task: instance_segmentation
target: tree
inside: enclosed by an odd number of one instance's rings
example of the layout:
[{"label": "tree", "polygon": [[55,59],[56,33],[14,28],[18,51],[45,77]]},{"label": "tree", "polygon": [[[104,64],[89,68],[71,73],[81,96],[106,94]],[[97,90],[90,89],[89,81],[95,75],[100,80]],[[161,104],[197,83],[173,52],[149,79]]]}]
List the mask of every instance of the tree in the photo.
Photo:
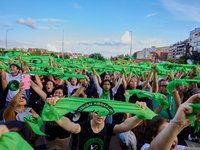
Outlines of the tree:
[{"label": "tree", "polygon": [[125,57],[122,53],[121,55],[117,55],[117,57],[123,59],[121,58]]},{"label": "tree", "polygon": [[89,55],[89,58],[93,58],[95,55],[98,56],[98,60],[100,60],[105,57],[101,56],[103,55],[99,53],[93,53]]},{"label": "tree", "polygon": [[170,62],[173,63],[174,63],[174,59],[170,58],[166,60]]},{"label": "tree", "polygon": [[41,50],[37,50],[35,51],[34,51],[30,54],[33,56],[41,56]]},{"label": "tree", "polygon": [[137,56],[137,52],[136,52],[131,56],[134,57],[136,58]]},{"label": "tree", "polygon": [[[71,57],[69,55],[64,53],[63,57],[64,55],[64,59],[69,59]],[[59,58],[62,58],[62,55],[60,55]],[[57,56],[56,57],[57,59]]]},{"label": "tree", "polygon": [[185,54],[178,59],[179,64],[187,64],[187,60],[192,58],[188,55],[187,55],[185,59]]}]

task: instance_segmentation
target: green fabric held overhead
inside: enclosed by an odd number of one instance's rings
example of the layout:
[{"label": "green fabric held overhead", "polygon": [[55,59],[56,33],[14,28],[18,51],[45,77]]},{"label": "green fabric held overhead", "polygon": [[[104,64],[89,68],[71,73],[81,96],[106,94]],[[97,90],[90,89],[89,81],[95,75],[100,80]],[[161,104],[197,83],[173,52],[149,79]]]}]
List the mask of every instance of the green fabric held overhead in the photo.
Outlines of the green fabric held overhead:
[{"label": "green fabric held overhead", "polygon": [[107,116],[112,115],[116,113],[129,113],[134,114],[139,118],[144,120],[145,119],[152,119],[156,114],[148,108],[147,106],[145,110],[144,110],[136,104],[123,102],[100,99],[82,98],[61,98],[63,99],[59,99],[55,105],[51,107],[46,101],[45,104],[42,115],[42,120],[47,121],[57,121],[61,119],[63,115],[72,111],[87,112],[94,112],[100,115],[101,116]]},{"label": "green fabric held overhead", "polygon": [[[200,104],[190,104],[189,106],[193,107],[193,113],[189,115],[187,115],[188,119],[191,121],[191,125],[193,128],[195,124],[194,123],[194,118],[193,120],[194,114],[200,114]],[[200,128],[200,123],[197,123],[196,126],[195,132],[194,133],[198,132]]]},{"label": "green fabric held overhead", "polygon": [[0,139],[0,150],[34,150],[19,134],[15,132],[9,132],[1,135],[3,136]]},{"label": "green fabric held overhead", "polygon": [[64,73],[64,70],[60,68],[57,68],[45,65],[46,66],[42,65],[38,65],[40,66],[36,66],[34,69],[34,71],[40,71],[54,73],[60,74]]},{"label": "green fabric held overhead", "polygon": [[32,71],[28,71],[25,73],[31,74],[46,75],[50,76],[54,76],[58,77],[58,78],[63,80],[67,80],[67,79],[72,77],[73,78],[85,78],[85,75],[70,74],[62,74],[47,72],[38,72]]},{"label": "green fabric held overhead", "polygon": [[32,114],[31,116],[28,116],[24,117],[24,121],[28,123],[33,131],[35,133],[42,136],[48,136],[46,134],[41,131],[40,130],[43,124],[43,122],[41,118],[34,118]]},{"label": "green fabric held overhead", "polygon": [[194,83],[200,83],[200,81],[199,80],[189,79],[176,79],[178,80],[169,82],[168,86],[166,88],[167,91],[170,95],[175,86],[179,86],[182,85],[186,86]]},{"label": "green fabric held overhead", "polygon": [[5,56],[0,56],[0,62],[9,62],[9,58],[3,57]]},{"label": "green fabric held overhead", "polygon": [[68,59],[69,61],[69,59],[55,58],[54,57],[52,62],[55,63],[59,63],[57,64],[64,63],[69,63]]},{"label": "green fabric held overhead", "polygon": [[49,64],[49,56],[22,56],[22,61],[29,62],[29,63],[42,64]]},{"label": "green fabric held overhead", "polygon": [[3,64],[0,65],[0,69],[6,69],[10,74],[10,69],[7,65],[3,63]]},{"label": "green fabric held overhead", "polygon": [[134,90],[128,90],[128,95],[125,96],[127,103],[131,95],[132,96],[134,94],[136,94],[138,98],[148,97],[153,99],[164,106],[163,108],[165,111],[168,107],[169,109],[169,102],[168,104],[167,99],[166,101],[161,93],[153,93],[141,90],[136,89]]}]

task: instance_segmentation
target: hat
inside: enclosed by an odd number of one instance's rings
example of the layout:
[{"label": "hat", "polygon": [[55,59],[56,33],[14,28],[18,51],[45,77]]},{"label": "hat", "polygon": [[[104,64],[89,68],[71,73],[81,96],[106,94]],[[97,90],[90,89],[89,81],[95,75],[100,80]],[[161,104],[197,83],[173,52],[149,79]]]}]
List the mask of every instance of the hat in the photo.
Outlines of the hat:
[{"label": "hat", "polygon": [[21,69],[19,66],[19,65],[12,63],[14,64],[10,64],[11,67],[12,65],[16,66],[18,70],[22,70]]}]

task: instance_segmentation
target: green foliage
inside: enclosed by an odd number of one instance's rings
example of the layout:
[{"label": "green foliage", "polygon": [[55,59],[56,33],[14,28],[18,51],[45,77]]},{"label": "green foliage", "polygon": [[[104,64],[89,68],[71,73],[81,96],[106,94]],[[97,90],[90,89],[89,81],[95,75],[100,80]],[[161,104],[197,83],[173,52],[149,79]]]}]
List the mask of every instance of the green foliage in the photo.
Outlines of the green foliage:
[{"label": "green foliage", "polygon": [[187,62],[185,62],[189,59],[190,59],[192,58],[188,55],[187,55],[185,60],[185,54],[178,59],[179,64],[187,64]]},{"label": "green foliage", "polygon": [[166,60],[170,62],[173,63],[174,63],[174,59],[170,58]]},{"label": "green foliage", "polygon": [[136,52],[131,56],[134,57],[136,58],[137,56],[137,52]]},{"label": "green foliage", "polygon": [[96,54],[98,56],[98,60],[100,60],[105,57],[101,56],[103,55],[99,53],[93,53],[89,55],[89,58],[93,58]]},{"label": "green foliage", "polygon": [[41,50],[37,50],[35,51],[34,51],[30,54],[33,56],[41,56]]}]

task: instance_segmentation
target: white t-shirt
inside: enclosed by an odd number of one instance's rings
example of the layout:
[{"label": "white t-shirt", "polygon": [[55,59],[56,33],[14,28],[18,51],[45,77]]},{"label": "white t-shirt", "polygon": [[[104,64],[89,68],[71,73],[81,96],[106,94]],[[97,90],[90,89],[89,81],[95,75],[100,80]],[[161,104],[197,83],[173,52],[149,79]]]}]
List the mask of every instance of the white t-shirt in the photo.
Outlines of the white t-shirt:
[{"label": "white t-shirt", "polygon": [[[150,144],[146,143],[142,146],[141,150],[146,150],[144,149],[150,147]],[[179,145],[177,145],[177,150],[185,150],[185,146]]]},{"label": "white t-shirt", "polygon": [[22,73],[20,73],[16,76],[12,76],[12,75],[6,72],[6,77],[8,88],[8,93],[6,98],[7,99],[5,100],[10,102],[11,100],[19,91],[20,80],[22,79]]},{"label": "white t-shirt", "polygon": [[72,92],[74,89],[78,89],[80,87],[79,84],[76,86],[71,85],[71,83],[69,81],[67,85],[68,91],[68,97],[70,97]]}]

